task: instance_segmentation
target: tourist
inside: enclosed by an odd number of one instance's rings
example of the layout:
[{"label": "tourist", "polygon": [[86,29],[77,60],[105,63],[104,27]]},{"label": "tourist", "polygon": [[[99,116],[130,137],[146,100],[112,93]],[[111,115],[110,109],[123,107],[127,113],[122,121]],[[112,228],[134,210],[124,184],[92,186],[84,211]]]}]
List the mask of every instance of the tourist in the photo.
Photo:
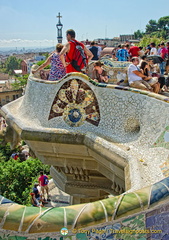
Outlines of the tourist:
[{"label": "tourist", "polygon": [[139,54],[140,58],[146,55],[145,54],[144,52],[143,47],[140,46],[139,49]]},{"label": "tourist", "polygon": [[99,83],[108,83],[108,78],[107,73],[103,68],[102,66],[105,65],[99,61],[97,61],[96,63],[95,61],[93,72],[93,79],[97,80]]},{"label": "tourist", "polygon": [[168,51],[165,47],[165,45],[163,41],[161,44],[161,48],[160,55],[163,60],[160,64],[160,73],[163,75],[165,71],[166,63],[166,61],[165,61]]},{"label": "tourist", "polygon": [[118,61],[127,61],[129,56],[128,52],[125,48],[125,45],[123,44],[122,43],[121,47],[117,52],[116,56]]},{"label": "tourist", "polygon": [[35,183],[33,189],[33,193],[35,194],[35,198],[39,200],[40,200],[40,194],[38,188],[37,188],[39,184],[37,183]]},{"label": "tourist", "polygon": [[157,55],[157,51],[155,43],[151,43],[150,45],[151,49],[150,51],[150,55]]},{"label": "tourist", "polygon": [[129,55],[130,53],[131,58],[136,57],[140,56],[139,55],[139,52],[140,50],[138,46],[131,46],[129,50]]},{"label": "tourist", "polygon": [[[56,51],[53,52],[47,59],[44,63],[35,70],[32,70],[32,72],[33,74],[41,70],[50,64],[51,64],[51,71],[50,69],[48,80],[52,81],[59,80],[65,76],[66,74],[66,68],[65,70],[66,65],[64,56],[60,56],[59,54],[63,47],[63,45],[61,44],[57,44],[56,47]],[[44,78],[41,73],[42,79],[46,79],[45,75]]]},{"label": "tourist", "polygon": [[167,52],[166,63],[166,74],[169,74],[169,42],[167,42],[166,45]]},{"label": "tourist", "polygon": [[102,47],[97,44],[99,43],[95,43],[95,44],[98,49],[98,57],[100,57],[102,51]]},{"label": "tourist", "polygon": [[35,193],[30,193],[32,206],[37,207],[43,207],[43,206],[42,202],[40,205],[40,203],[35,197]]},{"label": "tourist", "polygon": [[[80,42],[75,39],[75,32],[73,29],[69,29],[68,31],[67,29],[66,36],[68,41],[65,45],[59,55],[63,57],[66,53],[66,71],[67,73],[74,72],[81,72],[82,69],[87,66],[88,62],[93,58],[93,55],[90,50],[85,47],[83,43]],[[84,60],[87,56],[87,58],[86,62],[82,62],[82,64],[80,65],[76,65],[74,59],[75,58],[74,54],[76,50],[76,46],[82,47],[81,48],[83,51],[84,49],[84,55],[85,53]],[[76,70],[75,68],[76,66]]]},{"label": "tourist", "polygon": [[51,200],[49,198],[48,180],[48,176],[44,175],[43,171],[40,171],[40,177],[38,178],[39,186],[41,187],[42,197],[45,201],[44,192],[45,191],[46,191],[47,197],[47,201]]},{"label": "tourist", "polygon": [[118,51],[121,50],[121,45],[117,45],[119,46],[115,49],[116,56],[116,60],[118,60]]},{"label": "tourist", "polygon": [[[158,81],[158,77],[152,77],[150,69],[150,66],[148,62],[146,61],[142,61],[140,68],[141,71],[143,75],[148,76],[146,77],[151,77],[150,81],[149,79],[149,84],[152,86],[153,90],[153,92],[158,93],[159,93],[160,89],[160,83]],[[153,83],[155,84],[152,84]]]},{"label": "tourist", "polygon": [[93,58],[90,60],[98,60],[98,46],[97,48],[94,41],[91,42],[91,47],[89,49],[92,53],[93,54]]},{"label": "tourist", "polygon": [[160,55],[161,49],[161,45],[159,44],[158,43],[157,55]]},{"label": "tourist", "polygon": [[148,44],[145,51],[145,55],[150,55],[150,53],[151,49],[150,44]]},{"label": "tourist", "polygon": [[152,89],[152,87],[151,86],[155,84],[157,81],[156,82],[151,79],[151,77],[148,77],[146,76],[142,73],[141,72],[137,65],[139,64],[139,59],[138,57],[134,57],[130,60],[133,62],[129,65],[128,70],[128,78],[129,86],[140,89],[145,90],[151,91]]},{"label": "tourist", "polygon": [[11,158],[14,158],[12,159],[17,160],[19,156],[18,157],[18,153],[12,153]]}]

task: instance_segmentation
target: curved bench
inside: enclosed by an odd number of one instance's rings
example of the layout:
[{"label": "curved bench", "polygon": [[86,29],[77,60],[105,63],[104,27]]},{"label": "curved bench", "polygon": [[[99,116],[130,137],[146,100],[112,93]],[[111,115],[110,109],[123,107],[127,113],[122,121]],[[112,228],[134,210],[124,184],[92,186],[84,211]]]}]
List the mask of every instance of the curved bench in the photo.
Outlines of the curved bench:
[{"label": "curved bench", "polygon": [[[75,230],[81,228],[92,231],[93,227],[98,228],[108,226],[133,216],[139,216],[164,206],[168,203],[169,185],[169,178],[163,178],[167,172],[167,160],[169,153],[169,147],[168,140],[164,141],[166,132],[168,135],[168,125],[169,121],[168,110],[169,98],[150,92],[109,84],[100,84],[93,81],[85,75],[78,73],[73,73],[65,76],[61,81],[53,82],[36,79],[30,76],[26,90],[25,96],[3,107],[1,111],[13,133],[10,132],[11,141],[22,139],[31,147],[43,162],[51,165],[58,166],[64,174],[65,178],[76,171],[80,172],[80,167],[74,168],[69,166],[69,160],[59,159],[63,144],[66,150],[72,151],[69,146],[75,145],[73,152],[77,159],[76,164],[80,162],[78,157],[84,155],[85,161],[81,160],[86,164],[86,159],[90,160],[88,169],[96,169],[102,173],[107,174],[106,184],[112,184],[109,189],[102,185],[98,187],[111,192],[116,196],[92,202],[57,208],[40,208],[28,207],[13,203],[1,197],[0,214],[0,232],[7,235],[37,238],[49,236],[53,237],[60,236],[60,230],[64,227],[68,229],[70,234],[75,235]],[[93,180],[85,183],[89,190],[93,189],[94,175],[90,175],[86,177]],[[45,154],[45,145],[51,148],[54,153],[50,152],[49,160]],[[75,182],[69,189],[74,188],[79,181],[76,177]],[[112,179],[113,174],[116,180],[116,190]],[[51,156],[55,156],[57,160],[52,164]],[[51,169],[61,177],[55,168]],[[66,98],[67,91],[72,91]],[[79,186],[79,194],[83,188]],[[88,108],[88,102],[93,106]],[[70,184],[70,179],[65,184]],[[60,99],[64,104],[60,105]],[[87,169],[81,169],[82,173]],[[60,183],[63,184],[64,178]]]}]

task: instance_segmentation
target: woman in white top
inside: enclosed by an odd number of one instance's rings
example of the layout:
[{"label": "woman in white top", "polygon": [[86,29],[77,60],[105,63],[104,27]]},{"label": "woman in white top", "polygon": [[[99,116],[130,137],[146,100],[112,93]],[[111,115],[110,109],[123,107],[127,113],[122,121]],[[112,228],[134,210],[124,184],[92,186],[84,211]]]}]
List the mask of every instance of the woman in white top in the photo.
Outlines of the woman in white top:
[{"label": "woman in white top", "polygon": [[156,46],[155,43],[151,43],[150,45],[151,49],[150,51],[150,55],[157,55],[157,50],[155,46]]}]

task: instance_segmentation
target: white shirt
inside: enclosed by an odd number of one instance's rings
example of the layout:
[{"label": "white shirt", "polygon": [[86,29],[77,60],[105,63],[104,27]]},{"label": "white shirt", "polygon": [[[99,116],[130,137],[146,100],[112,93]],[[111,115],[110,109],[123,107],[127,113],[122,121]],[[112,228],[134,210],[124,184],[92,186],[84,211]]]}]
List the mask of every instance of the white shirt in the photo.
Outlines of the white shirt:
[{"label": "white shirt", "polygon": [[150,54],[151,55],[157,55],[157,50],[154,46],[152,49],[151,47]]},{"label": "white shirt", "polygon": [[142,78],[138,76],[134,73],[132,72],[135,71],[139,71],[139,69],[137,68],[138,67],[133,64],[130,64],[128,68],[128,82],[131,83],[135,81],[143,80],[142,79]]},{"label": "white shirt", "polygon": [[98,55],[99,57],[102,51],[102,48],[100,46],[96,46],[98,47]]}]

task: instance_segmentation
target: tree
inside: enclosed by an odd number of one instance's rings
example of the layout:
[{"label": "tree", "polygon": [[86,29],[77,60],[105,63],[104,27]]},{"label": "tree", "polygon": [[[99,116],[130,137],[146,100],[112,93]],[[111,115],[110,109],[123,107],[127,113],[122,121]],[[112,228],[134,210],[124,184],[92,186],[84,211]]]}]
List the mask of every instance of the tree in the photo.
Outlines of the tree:
[{"label": "tree", "polygon": [[143,37],[144,33],[139,30],[138,29],[135,33],[134,31],[134,37],[135,39],[139,39]]},{"label": "tree", "polygon": [[[43,60],[36,63],[36,64],[40,66],[41,65],[47,60]],[[50,69],[52,67],[49,65],[44,68],[45,69]]]},{"label": "tree", "polygon": [[151,20],[153,19],[149,20],[149,22],[146,26],[146,34],[150,34],[154,32],[158,31],[158,22],[157,24],[156,20]]},{"label": "tree", "polygon": [[12,56],[8,57],[5,63],[7,72],[10,74],[13,74],[14,70],[20,68],[20,64],[21,60],[18,60],[15,56]]},{"label": "tree", "polygon": [[30,195],[29,195],[32,190],[33,184],[38,181],[37,180],[39,175],[39,172],[43,170],[45,174],[49,174],[49,167],[48,165],[44,165],[39,159],[34,159],[30,157],[26,160],[22,162],[18,161],[20,160],[15,160],[11,158],[10,160],[6,162],[1,157],[0,162],[1,162],[0,166],[1,178],[0,190],[0,194],[9,199],[17,203],[22,204],[29,205],[30,203]]},{"label": "tree", "polygon": [[169,30],[169,16],[164,16],[166,17],[161,17],[158,21],[158,27],[160,30],[164,30],[168,32]]},{"label": "tree", "polygon": [[46,174],[49,174],[50,166],[46,165],[45,165],[38,159],[31,158],[31,157],[26,160],[21,162],[19,158],[15,160],[11,158],[10,157],[13,152],[18,152],[19,148],[14,149],[16,150],[11,150],[10,148],[10,144],[8,143],[5,145],[0,144],[0,171],[1,175],[0,194],[9,199],[17,203],[22,204],[29,205],[30,203],[30,195],[29,195],[35,182],[37,182],[37,177],[38,179],[39,172],[43,170]]},{"label": "tree", "polygon": [[152,37],[149,35],[144,35],[144,36],[141,40],[139,44],[140,46],[145,47],[152,42],[153,42],[157,45],[156,46],[162,42],[163,40],[164,42],[164,38],[160,37],[152,36]]},{"label": "tree", "polygon": [[18,79],[15,81],[16,82],[12,84],[13,88],[16,89],[20,89],[26,87],[27,82],[29,74],[26,74],[21,77],[14,76]]}]

